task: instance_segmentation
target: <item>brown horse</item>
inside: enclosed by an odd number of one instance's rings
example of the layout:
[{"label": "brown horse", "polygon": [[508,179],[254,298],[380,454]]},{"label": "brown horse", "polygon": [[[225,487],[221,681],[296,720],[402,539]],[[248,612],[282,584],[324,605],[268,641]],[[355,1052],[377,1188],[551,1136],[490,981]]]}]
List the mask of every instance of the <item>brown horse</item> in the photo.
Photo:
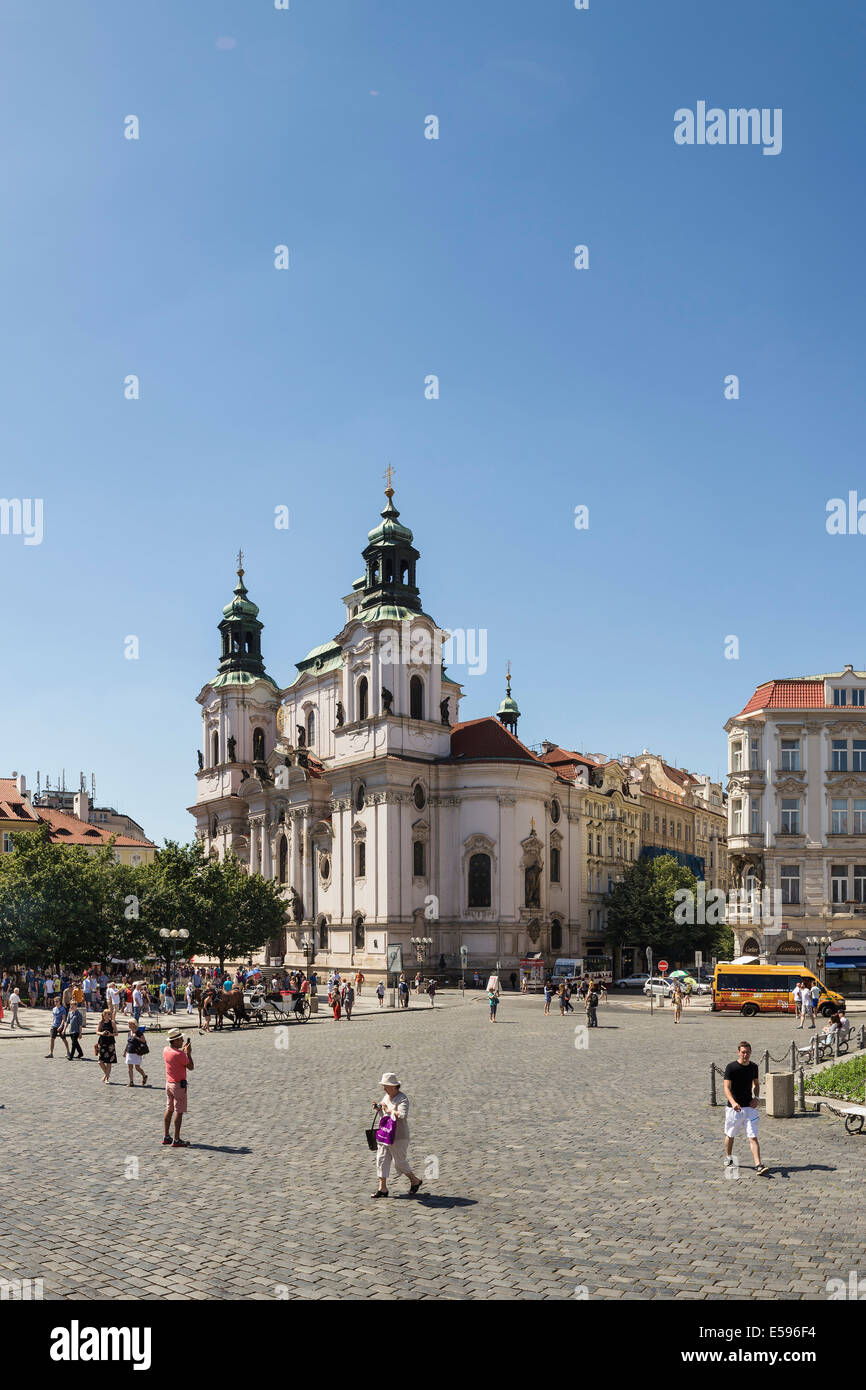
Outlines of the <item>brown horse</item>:
[{"label": "brown horse", "polygon": [[251,1020],[251,1016],[245,1008],[243,990],[237,988],[227,992],[221,989],[210,988],[203,991],[199,1004],[199,1016],[201,1021],[203,1009],[206,1016],[214,1018],[216,1030],[222,1030],[224,1016],[231,1014],[232,1028],[239,1028],[242,1022]]}]

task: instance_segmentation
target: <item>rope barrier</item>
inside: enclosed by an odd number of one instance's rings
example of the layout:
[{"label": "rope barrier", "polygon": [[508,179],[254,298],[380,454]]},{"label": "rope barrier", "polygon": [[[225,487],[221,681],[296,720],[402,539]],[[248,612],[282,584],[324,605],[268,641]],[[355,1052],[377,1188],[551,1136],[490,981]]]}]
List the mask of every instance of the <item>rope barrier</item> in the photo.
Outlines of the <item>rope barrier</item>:
[{"label": "rope barrier", "polygon": [[[800,1110],[805,1111],[803,1066],[817,1066],[819,1062],[819,1050],[820,1036],[816,1031],[810,1040],[808,1048],[809,1056],[805,1057],[806,1048],[799,1048],[796,1040],[792,1040],[789,1051],[777,1057],[765,1049],[759,1064],[759,1076],[762,1063],[764,1077],[768,1076],[772,1063],[782,1064],[796,1076],[799,1071]],[[851,1028],[848,1034],[849,1046],[854,1051],[866,1050],[866,1025],[862,1025],[858,1031]],[[716,1076],[724,1077],[724,1067],[711,1061],[710,1092],[710,1106],[718,1107]],[[825,1040],[821,1047],[831,1046],[833,1060],[840,1060],[838,1032],[833,1035],[832,1040]]]}]

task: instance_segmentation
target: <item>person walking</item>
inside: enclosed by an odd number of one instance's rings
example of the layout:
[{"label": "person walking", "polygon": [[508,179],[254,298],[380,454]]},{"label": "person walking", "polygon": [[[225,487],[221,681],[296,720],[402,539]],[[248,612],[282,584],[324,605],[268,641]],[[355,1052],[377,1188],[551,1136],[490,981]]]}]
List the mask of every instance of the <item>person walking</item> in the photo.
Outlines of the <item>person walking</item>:
[{"label": "person walking", "polygon": [[120,992],[115,983],[112,982],[107,985],[106,996],[107,1007],[110,1011],[111,1020],[114,1020],[120,1005]]},{"label": "person walking", "polygon": [[415,988],[416,994],[420,994],[421,988],[421,975],[420,970],[417,970],[415,978]]},{"label": "person walking", "polygon": [[140,982],[136,982],[132,992],[132,1009],[133,1019],[136,1024],[139,1022],[143,1006],[143,994],[140,986]]},{"label": "person walking", "polygon": [[332,988],[332,1004],[334,1021],[339,1021],[341,1017],[342,1011],[341,990],[339,985],[335,982]]},{"label": "person walking", "polygon": [[164,999],[166,1012],[174,1015],[176,1012],[176,1002],[173,987],[170,980],[166,985]]},{"label": "person walking", "polygon": [[187,984],[185,990],[186,1010],[188,1014],[193,1014],[193,999],[194,989],[191,979]]},{"label": "person walking", "polygon": [[56,1038],[60,1037],[68,1057],[69,1047],[65,1035],[65,1028],[67,1016],[67,1010],[62,1003],[58,1003],[52,1007],[52,1024],[50,1030],[50,1049],[47,1058],[53,1058]]},{"label": "person walking", "polygon": [[44,996],[46,1008],[53,1009],[54,1003],[54,979],[53,974],[48,974],[44,980]]},{"label": "person walking", "polygon": [[565,1016],[566,1009],[565,992],[565,987],[564,983],[560,983],[557,992],[560,1011],[560,1016]]},{"label": "person walking", "polygon": [[[168,1033],[166,1046],[163,1053],[165,1068],[166,1111],[164,1117],[164,1136],[161,1145],[181,1148],[190,1146],[188,1142],[181,1139],[180,1134],[183,1117],[188,1111],[188,1095],[187,1072],[195,1069],[191,1053],[191,1040],[184,1037],[181,1029],[175,1028]],[[172,1120],[174,1124],[174,1140],[169,1136]]]},{"label": "person walking", "polygon": [[725,1069],[723,1082],[726,1099],[725,1124],[725,1168],[733,1165],[733,1145],[735,1137],[745,1129],[754,1161],[756,1174],[762,1176],[768,1173],[767,1167],[762,1164],[758,1139],[758,1111],[752,1100],[757,1101],[760,1089],[759,1068],[751,1059],[751,1045],[746,1040],[738,1043],[738,1057],[736,1062],[729,1063]]},{"label": "person walking", "polygon": [[798,1021],[798,1027],[802,1027],[803,1012],[802,1007],[802,1000],[803,994],[801,982],[798,980],[792,992],[792,997],[794,1004],[796,1017]]},{"label": "person walking", "polygon": [[92,978],[89,971],[84,975],[83,985],[85,1013],[89,1012],[91,1007],[92,985]]},{"label": "person walking", "polygon": [[139,1027],[137,1020],[133,1018],[129,1022],[128,1026],[129,1030],[123,1057],[123,1062],[128,1066],[128,1087],[134,1087],[134,1071],[138,1070],[142,1078],[141,1085],[146,1086],[148,1078],[143,1068],[143,1058],[149,1051],[143,1032]]},{"label": "person walking", "polygon": [[400,1004],[402,1008],[407,1009],[409,1004],[409,997],[410,993],[409,986],[404,974],[401,974],[398,986]]},{"label": "person walking", "polygon": [[350,1022],[355,999],[355,990],[351,981],[347,981],[345,987],[343,1002],[346,1020]]},{"label": "person walking", "polygon": [[510,974],[510,980],[512,992],[517,992],[518,984],[518,977],[516,972],[512,971]]},{"label": "person walking", "polygon": [[[409,1128],[408,1123],[408,1098],[402,1091],[396,1074],[392,1072],[383,1074],[380,1084],[385,1092],[381,1100],[373,1102],[373,1110],[378,1113],[382,1121],[392,1121],[387,1127],[392,1131],[391,1143],[378,1142],[377,1147],[376,1165],[378,1182],[377,1190],[371,1194],[372,1199],[389,1197],[387,1181],[393,1161],[396,1170],[409,1178],[411,1196],[417,1193],[423,1181],[414,1174],[408,1159]],[[385,1126],[380,1125],[380,1133]]]},{"label": "person walking", "polygon": [[673,1010],[674,1023],[677,1024],[680,1022],[683,1000],[683,996],[679,981],[675,981],[671,997],[671,1002]]},{"label": "person walking", "polygon": [[488,987],[487,993],[489,1008],[489,1021],[496,1021],[496,1016],[498,1005],[500,1001],[499,993],[496,986]]},{"label": "person walking", "polygon": [[692,989],[692,979],[688,978],[682,983],[682,1002],[684,1006],[689,1006]]},{"label": "person walking", "polygon": [[11,1012],[11,1019],[10,1028],[17,1028],[22,1029],[22,1025],[19,1021],[18,1013],[21,1002],[21,997],[16,985],[12,985],[8,997],[8,1006]]},{"label": "person walking", "polygon": [[380,981],[376,988],[376,993],[378,1000],[378,1007],[381,1009],[384,1005],[384,1001],[385,989],[384,984]]},{"label": "person walking", "polygon": [[812,1004],[813,1026],[815,1017],[818,1016],[821,991],[817,982],[814,982],[810,990]]},{"label": "person walking", "polygon": [[585,996],[584,1005],[588,1027],[598,1027],[597,1015],[598,995],[594,984],[590,983]]},{"label": "person walking", "polygon": [[426,990],[431,1002],[431,1006],[435,1006],[435,997],[437,988],[437,984],[436,980],[431,978],[428,982]]},{"label": "person walking", "polygon": [[808,985],[804,982],[803,986],[802,1001],[803,1018],[799,1026],[803,1027],[803,1020],[808,1019],[809,1027],[814,1029],[815,1025],[814,1018],[813,999]]},{"label": "person walking", "polygon": [[67,1033],[71,1043],[71,1047],[68,1053],[68,1060],[73,1060],[76,1056],[83,1059],[84,1055],[81,1046],[80,1039],[84,1024],[84,1016],[78,1007],[72,1009],[69,1015],[67,1026]]},{"label": "person walking", "polygon": [[[549,981],[545,981],[544,988],[544,1014],[550,1015],[550,1008],[552,1000],[552,989]],[[523,992],[526,992],[525,988]]]},{"label": "person walking", "polygon": [[110,1084],[111,1067],[117,1063],[116,1046],[117,1027],[111,1007],[107,1007],[103,1012],[97,1028],[97,1038],[94,1049],[96,1055],[103,1074],[103,1084]]},{"label": "person walking", "polygon": [[355,981],[355,989],[359,999],[362,995],[362,987],[365,978],[363,973],[360,969],[356,972]]}]

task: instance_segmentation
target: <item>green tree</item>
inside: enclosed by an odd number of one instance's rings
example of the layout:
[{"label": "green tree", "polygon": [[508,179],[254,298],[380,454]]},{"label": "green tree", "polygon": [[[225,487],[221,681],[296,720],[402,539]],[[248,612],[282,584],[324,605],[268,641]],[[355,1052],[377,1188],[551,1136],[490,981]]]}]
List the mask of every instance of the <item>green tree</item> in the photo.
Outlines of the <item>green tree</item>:
[{"label": "green tree", "polygon": [[[140,931],[149,953],[168,962],[170,949],[184,956],[199,954],[217,958],[222,969],[227,958],[243,958],[265,945],[269,938],[278,934],[285,925],[286,907],[278,885],[255,874],[249,875],[233,854],[221,859],[207,857],[198,842],[183,846],[171,841],[155,854],[154,861],[140,872]],[[185,930],[188,934],[181,947],[177,939],[168,944],[159,931]]]},{"label": "green tree", "polygon": [[11,963],[31,962],[46,965],[66,964],[78,968],[110,957],[117,934],[117,921],[122,920],[125,880],[110,844],[93,851],[83,847],[52,843],[48,826],[43,825],[13,836],[14,852],[0,858],[0,949]]},{"label": "green tree", "polygon": [[227,957],[244,958],[263,947],[270,938],[278,935],[286,925],[287,909],[278,884],[255,874],[248,874],[235,856],[227,855],[222,860],[208,859],[201,879],[200,902],[201,914],[196,936],[202,952],[216,957],[222,971]]},{"label": "green tree", "polygon": [[[711,923],[688,922],[688,907],[695,904],[697,881],[694,874],[669,854],[652,858],[644,858],[629,866],[621,880],[607,897],[607,938],[613,947],[652,947],[655,959],[665,955],[675,961],[690,963],[695,950],[717,953],[723,929]],[[684,894],[694,895],[689,900]]]}]

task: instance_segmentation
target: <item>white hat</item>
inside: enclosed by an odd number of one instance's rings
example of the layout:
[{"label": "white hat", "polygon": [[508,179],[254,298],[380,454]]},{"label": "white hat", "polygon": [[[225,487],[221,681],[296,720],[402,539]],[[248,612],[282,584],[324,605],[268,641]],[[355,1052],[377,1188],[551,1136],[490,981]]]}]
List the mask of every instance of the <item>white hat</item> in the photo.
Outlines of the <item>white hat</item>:
[{"label": "white hat", "polygon": [[395,1086],[399,1087],[400,1083],[395,1073],[391,1072],[383,1074],[380,1083],[383,1086]]}]

